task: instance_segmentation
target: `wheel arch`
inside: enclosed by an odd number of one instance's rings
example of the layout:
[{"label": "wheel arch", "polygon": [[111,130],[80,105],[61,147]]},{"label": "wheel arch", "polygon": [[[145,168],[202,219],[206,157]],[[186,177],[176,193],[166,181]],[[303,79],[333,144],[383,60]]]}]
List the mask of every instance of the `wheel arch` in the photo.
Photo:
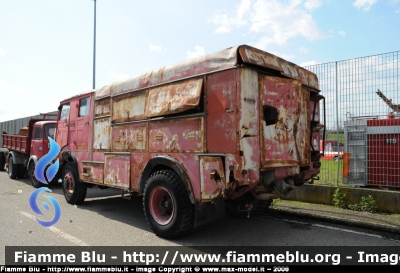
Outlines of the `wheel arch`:
[{"label": "wheel arch", "polygon": [[61,157],[63,164],[62,162],[63,167],[66,163],[70,162],[73,162],[77,164],[78,164],[78,162],[76,158],[72,152],[68,150],[61,152]]},{"label": "wheel arch", "polygon": [[9,154],[8,152],[7,159],[9,163],[10,157],[14,158],[13,159],[13,163],[16,164],[23,164],[23,157],[21,153],[19,152],[13,151],[9,151]]},{"label": "wheel arch", "polygon": [[193,188],[191,184],[191,181],[185,169],[175,158],[168,156],[157,156],[151,159],[150,159],[140,176],[139,181],[139,193],[142,194],[144,193],[144,190],[147,179],[155,172],[159,170],[166,169],[170,169],[174,171],[180,178],[183,182],[187,192],[189,196],[190,201],[193,205],[195,202],[195,198]]},{"label": "wheel arch", "polygon": [[36,165],[38,161],[37,157],[36,155],[32,155],[29,159],[28,161],[27,168],[29,170],[30,165],[32,162]]}]

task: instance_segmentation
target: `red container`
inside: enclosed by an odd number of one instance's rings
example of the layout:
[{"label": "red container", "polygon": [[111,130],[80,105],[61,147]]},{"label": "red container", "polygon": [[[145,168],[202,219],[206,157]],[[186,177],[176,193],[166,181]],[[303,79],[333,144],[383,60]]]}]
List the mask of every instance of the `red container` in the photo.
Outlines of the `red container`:
[{"label": "red container", "polygon": [[376,120],[367,120],[368,150],[368,186],[393,187],[400,187],[400,119],[376,119]]}]

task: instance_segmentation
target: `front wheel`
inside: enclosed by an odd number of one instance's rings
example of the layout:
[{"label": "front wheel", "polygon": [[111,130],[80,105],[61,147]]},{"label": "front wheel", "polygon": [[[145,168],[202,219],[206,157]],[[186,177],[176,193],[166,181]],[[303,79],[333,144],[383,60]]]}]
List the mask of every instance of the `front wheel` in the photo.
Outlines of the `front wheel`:
[{"label": "front wheel", "polygon": [[62,185],[63,191],[66,201],[70,204],[78,204],[83,203],[87,192],[87,188],[83,182],[79,181],[78,170],[76,163],[69,162],[64,166],[62,178],[63,177]]},{"label": "front wheel", "polygon": [[144,212],[149,225],[155,234],[160,237],[172,239],[188,233],[193,230],[193,224],[194,208],[190,200],[183,182],[176,173],[170,170],[161,170],[163,171],[158,171],[151,175],[147,182],[144,190],[143,201]]},{"label": "front wheel", "polygon": [[39,188],[43,186],[44,184],[37,179],[34,174],[35,168],[35,163],[33,162],[31,162],[29,166],[28,174],[31,182],[34,188]]}]

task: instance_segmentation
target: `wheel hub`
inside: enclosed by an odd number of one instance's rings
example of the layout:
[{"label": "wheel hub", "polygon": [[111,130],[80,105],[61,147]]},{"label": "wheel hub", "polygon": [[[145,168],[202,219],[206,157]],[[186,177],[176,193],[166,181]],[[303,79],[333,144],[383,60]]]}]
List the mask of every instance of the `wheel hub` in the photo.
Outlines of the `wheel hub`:
[{"label": "wheel hub", "polygon": [[68,194],[72,194],[74,191],[74,182],[72,177],[69,173],[65,175],[64,180],[64,186],[65,192],[70,193]]},{"label": "wheel hub", "polygon": [[153,189],[150,194],[149,198],[150,212],[153,218],[158,224],[162,225],[166,225],[172,221],[175,211],[174,206],[174,202],[170,193],[165,187],[158,186]]}]

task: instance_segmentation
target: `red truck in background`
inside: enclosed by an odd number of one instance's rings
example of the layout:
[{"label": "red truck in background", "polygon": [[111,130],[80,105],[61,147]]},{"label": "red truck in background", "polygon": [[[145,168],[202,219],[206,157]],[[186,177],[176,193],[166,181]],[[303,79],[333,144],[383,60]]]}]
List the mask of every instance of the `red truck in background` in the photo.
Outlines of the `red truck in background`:
[{"label": "red truck in background", "polygon": [[17,135],[8,134],[3,132],[2,136],[3,142],[2,146],[9,151],[6,153],[0,153],[0,170],[7,169],[9,175],[11,179],[22,178],[28,173],[31,180],[32,185],[36,188],[43,186],[44,184],[37,180],[34,175],[35,166],[38,160],[49,151],[49,141],[48,137],[52,137],[54,139],[56,124],[56,120],[51,120],[52,115],[43,115],[43,119],[30,119],[28,126],[21,128],[19,134]]},{"label": "red truck in background", "polygon": [[156,235],[167,238],[173,238],[187,233],[208,222],[225,216],[226,209],[233,213],[248,215],[254,212],[264,211],[280,193],[285,195],[319,174],[321,163],[317,144],[320,138],[320,101],[325,99],[320,94],[318,79],[314,73],[269,53],[246,45],[226,49],[96,89],[67,98],[60,102],[55,139],[61,148],[59,156],[63,191],[66,201],[72,205],[84,202],[88,188],[94,187],[120,189],[122,196],[142,195],[144,212],[149,225]]},{"label": "red truck in background", "polygon": [[342,159],[343,157],[344,150],[344,146],[343,144],[338,142],[338,140],[320,140],[320,151],[323,152],[323,157],[322,155],[321,160],[332,160],[336,161]]}]

